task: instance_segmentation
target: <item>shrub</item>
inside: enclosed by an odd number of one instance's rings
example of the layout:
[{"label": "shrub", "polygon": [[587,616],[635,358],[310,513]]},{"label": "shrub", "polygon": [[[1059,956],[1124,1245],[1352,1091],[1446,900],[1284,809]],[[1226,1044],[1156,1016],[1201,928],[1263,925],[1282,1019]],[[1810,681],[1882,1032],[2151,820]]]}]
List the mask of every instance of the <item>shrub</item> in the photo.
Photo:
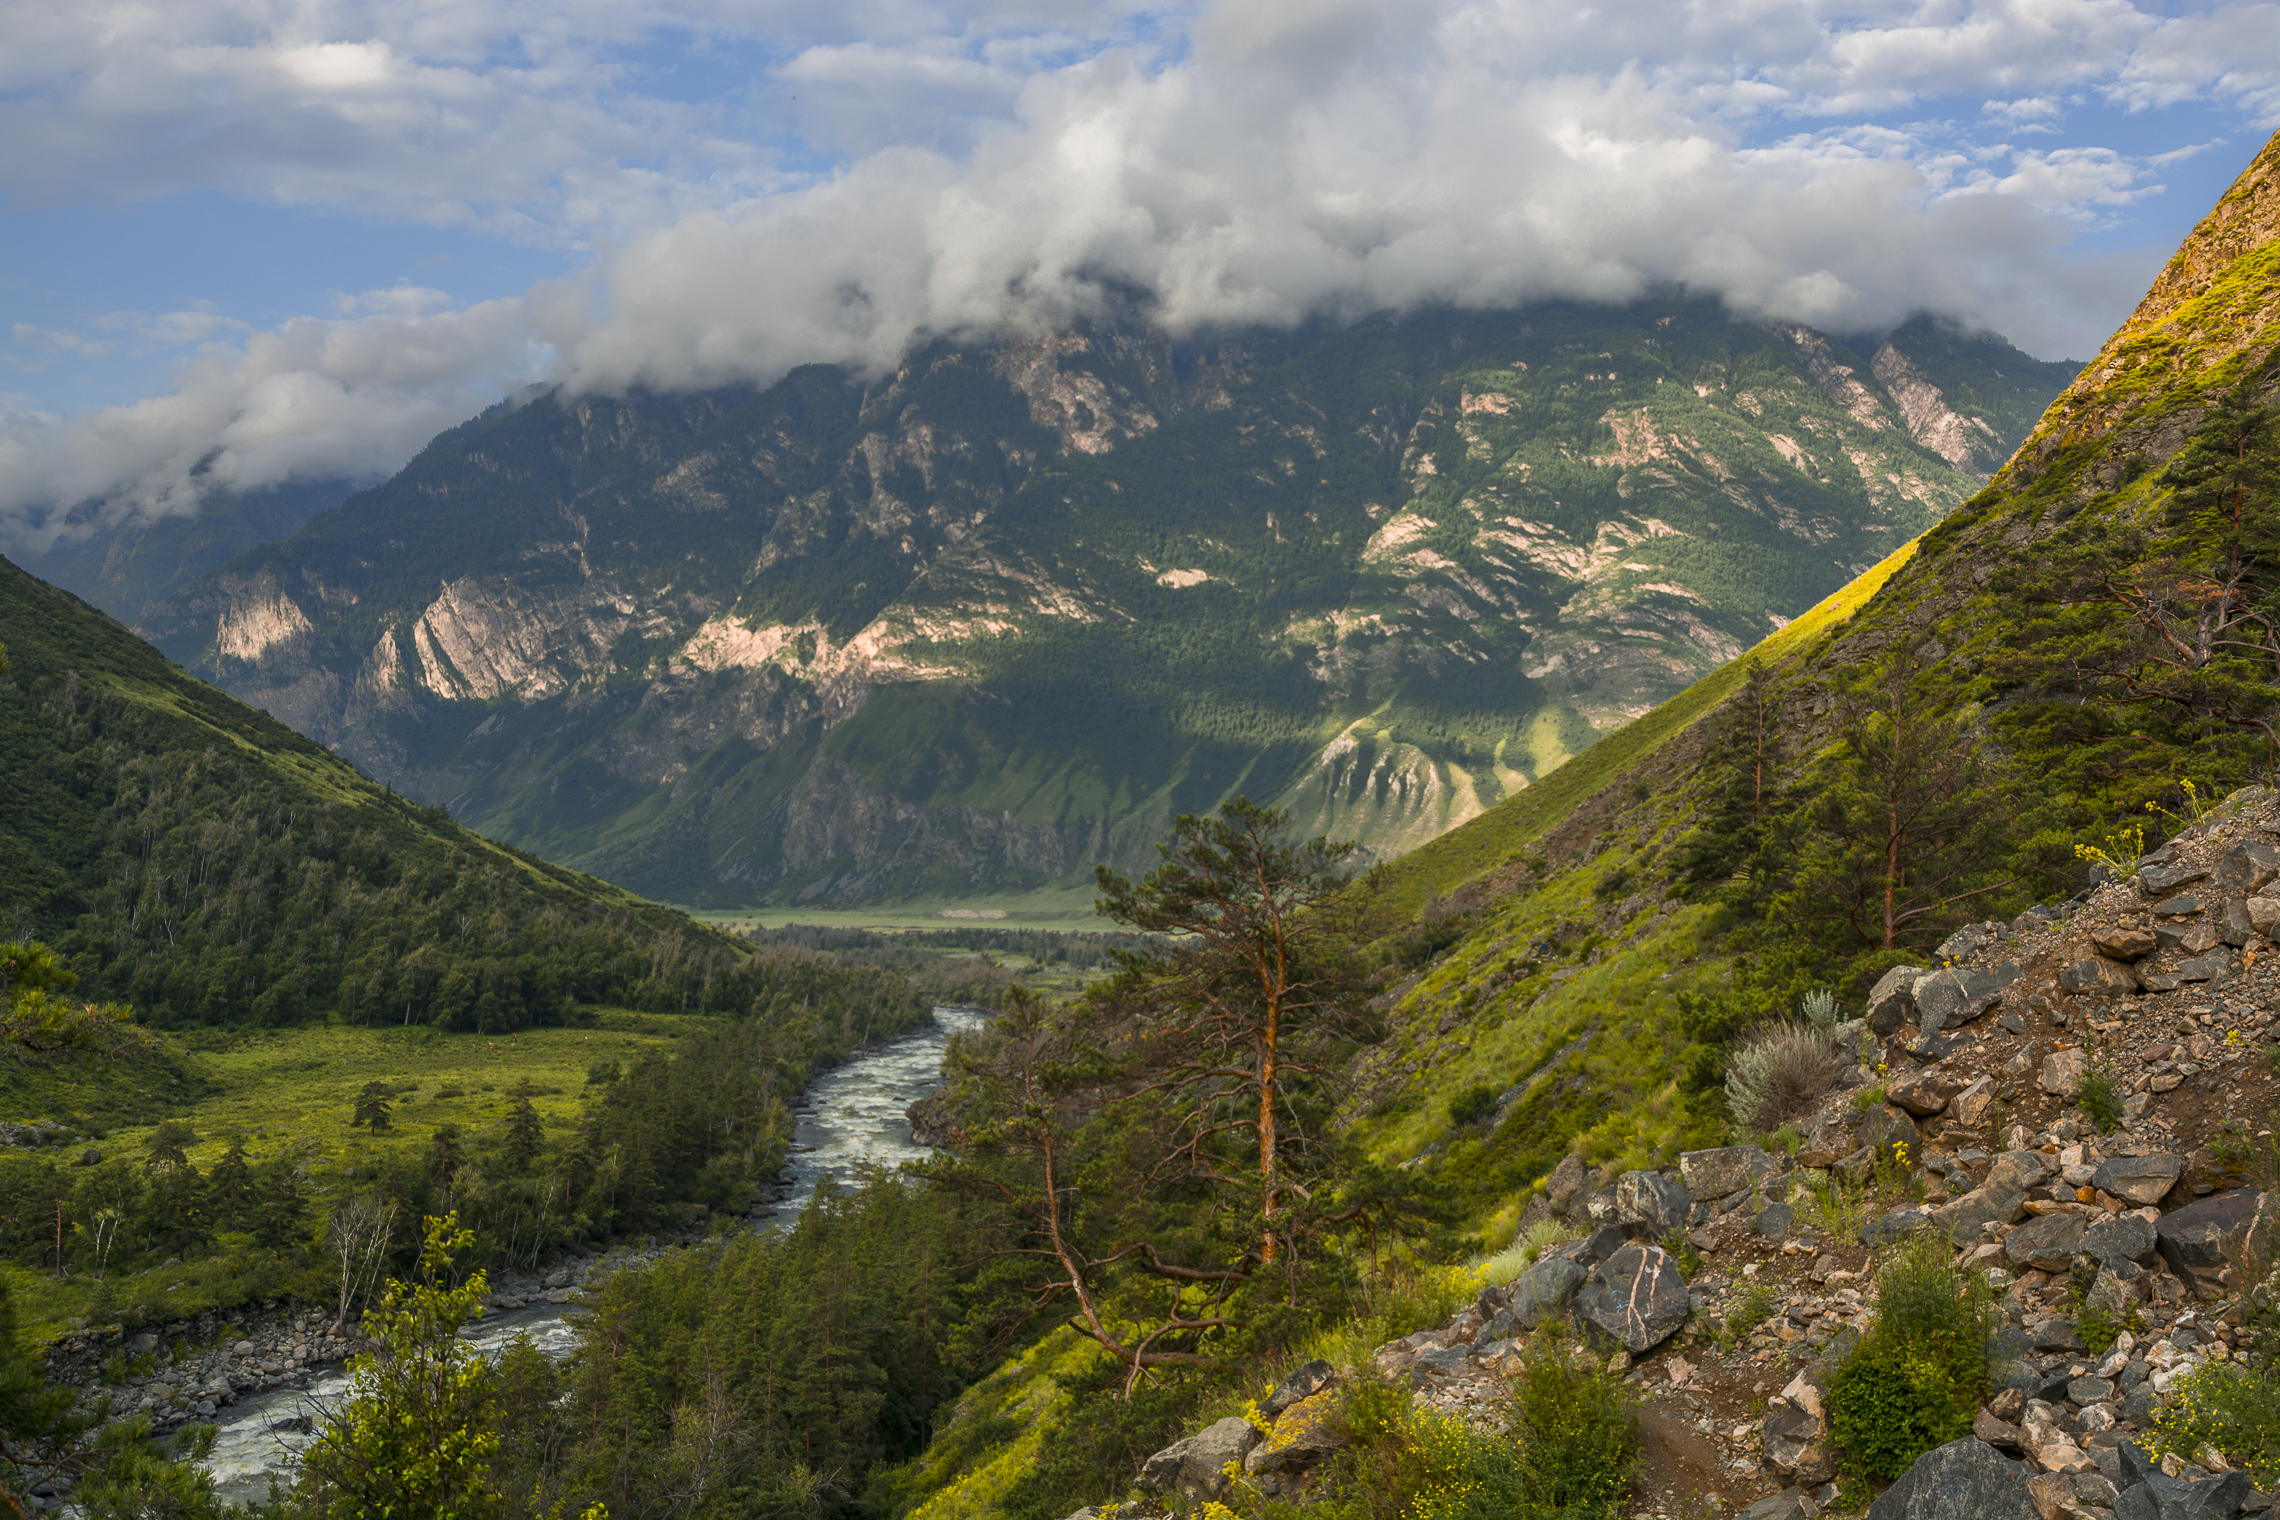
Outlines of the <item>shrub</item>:
[{"label": "shrub", "polygon": [[1808,993],[1800,1004],[1800,1013],[1808,1024],[1819,1029],[1832,1029],[1840,1021],[1838,1015],[1839,1011],[1833,989],[1821,988]]},{"label": "shrub", "polygon": [[1749,1132],[1766,1132],[1809,1111],[1834,1081],[1843,1063],[1824,1032],[1804,1024],[1780,1024],[1761,1032],[1745,1042],[1729,1063],[1726,1090],[1731,1116]]},{"label": "shrub", "polygon": [[2100,1133],[2112,1133],[2123,1117],[2122,1098],[2113,1075],[2101,1064],[2092,1064],[2082,1078],[2077,1095],[2077,1104],[2081,1111]]},{"label": "shrub", "polygon": [[1772,1288],[1765,1283],[1752,1283],[1726,1314],[1722,1338],[1729,1347],[1738,1344],[1774,1313],[1778,1300]]},{"label": "shrub", "polygon": [[1494,1110],[1500,1090],[1487,1084],[1476,1084],[1449,1100],[1448,1115],[1452,1124],[1460,1127],[1488,1117]]},{"label": "shrub", "polygon": [[1988,1385],[1991,1337],[1997,1319],[1987,1290],[1964,1281],[1935,1232],[1921,1232],[1894,1250],[1877,1270],[1877,1308],[1867,1335],[1830,1382],[1830,1430],[1851,1469],[1868,1477],[1897,1478],[1923,1453],[1969,1432],[1974,1412]]},{"label": "shrub", "polygon": [[1569,1362],[1552,1336],[1535,1340],[1509,1392],[1510,1428],[1519,1443],[1524,1507],[1517,1513],[1563,1520],[1611,1520],[1624,1514],[1641,1457],[1636,1400],[1627,1383],[1598,1364]]}]

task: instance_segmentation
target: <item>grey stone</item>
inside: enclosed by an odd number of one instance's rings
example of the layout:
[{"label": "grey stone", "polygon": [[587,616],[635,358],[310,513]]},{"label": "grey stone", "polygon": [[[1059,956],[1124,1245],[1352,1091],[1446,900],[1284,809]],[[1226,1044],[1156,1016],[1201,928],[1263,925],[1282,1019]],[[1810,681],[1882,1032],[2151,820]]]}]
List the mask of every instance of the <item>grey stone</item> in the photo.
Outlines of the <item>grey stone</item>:
[{"label": "grey stone", "polygon": [[2196,865],[2156,865],[2142,868],[2138,874],[2138,882],[2143,891],[2153,894],[2165,894],[2192,881],[2199,880],[2210,875],[2210,868]]},{"label": "grey stone", "polygon": [[1546,1183],[1546,1195],[1555,1206],[1563,1210],[1575,1200],[1582,1190],[1586,1177],[1586,1169],[1580,1157],[1571,1153],[1560,1162]]},{"label": "grey stone", "polygon": [[1277,1418],[1287,1409],[1329,1386],[1335,1380],[1335,1369],[1327,1360],[1316,1359],[1298,1368],[1278,1384],[1261,1406],[1261,1412],[1270,1420]]},{"label": "grey stone", "polygon": [[2220,1273],[2228,1264],[2231,1255],[2247,1246],[2260,1255],[2268,1255],[2260,1238],[2269,1233],[2263,1221],[2265,1194],[2257,1189],[2241,1189],[2208,1197],[2163,1215],[2156,1226],[2157,1248],[2164,1259],[2180,1276]]},{"label": "grey stone", "polygon": [[1879,1152],[1882,1159],[1890,1159],[1895,1144],[1905,1144],[1912,1156],[1918,1149],[1919,1135],[1914,1122],[1905,1111],[1887,1102],[1871,1108],[1860,1119],[1858,1134],[1861,1144]]},{"label": "grey stone", "polygon": [[2029,1493],[2030,1470],[2024,1462],[2009,1459],[1976,1438],[1964,1437],[1926,1453],[1869,1507],[1868,1520],[2035,1520],[2037,1512]]},{"label": "grey stone", "polygon": [[2152,1416],[2161,1401],[2151,1382],[2144,1382],[2132,1390],[2125,1399],[2119,1411],[2119,1417],[2142,1428]]},{"label": "grey stone", "polygon": [[2066,1396],[2071,1403],[2084,1408],[2108,1401],[2114,1393],[2114,1385],[2111,1380],[2092,1376],[2070,1379]]},{"label": "grey stone", "polygon": [[1969,1084],[1961,1075],[1939,1068],[1922,1068],[1898,1076],[1889,1083],[1887,1090],[1888,1101],[1917,1118],[1927,1118],[1945,1111],[1951,1098]]},{"label": "grey stone", "polygon": [[1154,1492],[1175,1494],[1190,1507],[1223,1498],[1230,1484],[1225,1468],[1242,1462],[1260,1441],[1259,1433],[1243,1417],[1229,1416],[1147,1458],[1138,1481],[1141,1487]]},{"label": "grey stone", "polygon": [[1603,1262],[1625,1247],[1633,1238],[1630,1230],[1622,1225],[1610,1223],[1599,1226],[1584,1242],[1582,1257],[1592,1263]]},{"label": "grey stone", "polygon": [[1779,1241],[1785,1239],[1794,1223],[1794,1211],[1788,1203],[1774,1202],[1760,1210],[1754,1222],[1757,1233],[1766,1240]]},{"label": "grey stone", "polygon": [[1586,1217],[1596,1225],[1612,1224],[1616,1219],[1615,1190],[1611,1185],[1592,1190],[1584,1196],[1582,1205]]},{"label": "grey stone", "polygon": [[1686,1189],[1696,1198],[1721,1198],[1745,1189],[1774,1170],[1774,1162],[1767,1152],[1757,1146],[1731,1146],[1682,1153],[1679,1158],[1679,1169]]},{"label": "grey stone", "polygon": [[1872,987],[1868,996],[1866,1016],[1870,1029],[1880,1036],[1889,1036],[1915,1017],[1913,991],[1916,980],[1927,974],[1926,967],[1899,966],[1887,971]]},{"label": "grey stone", "polygon": [[1994,942],[1997,936],[1997,927],[1994,923],[1968,924],[1952,932],[1934,951],[1935,958],[1945,962],[1954,962],[1966,959]]},{"label": "grey stone", "polygon": [[2033,1268],[2050,1272],[2065,1272],[2083,1245],[2085,1230],[2083,1216],[2072,1213],[2042,1215],[2021,1224],[2006,1237],[2003,1243],[2005,1257],[2015,1269]]},{"label": "grey stone", "polygon": [[1345,1443],[1337,1420],[1332,1418],[1342,1398],[1332,1391],[1313,1394],[1276,1417],[1271,1433],[1244,1458],[1245,1471],[1255,1476],[1294,1476],[1311,1470]]},{"label": "grey stone", "polygon": [[2247,917],[2257,933],[2268,939],[2280,936],[2280,897],[2260,896],[2249,899],[2244,906]]},{"label": "grey stone", "polygon": [[2061,970],[2058,981],[2062,991],[2087,995],[2135,995],[2142,987],[2138,975],[2129,963],[2094,954],[2071,962]]},{"label": "grey stone", "polygon": [[[2091,1186],[2139,1207],[2157,1204],[2174,1186],[2182,1172],[2183,1158],[2175,1154],[2158,1153],[2137,1157],[2113,1157],[2102,1162],[2093,1174]],[[2132,1252],[2132,1259],[2143,1259]]]},{"label": "grey stone", "polygon": [[[2189,894],[2169,898],[2154,905],[2152,911],[2158,918],[2180,919],[2198,916],[2206,906],[2201,897]],[[2158,940],[2161,932],[2157,926],[2156,934]]]},{"label": "grey stone", "polygon": [[2233,897],[2225,902],[2215,917],[2215,926],[2221,939],[2226,945],[2238,948],[2253,944],[2261,935],[2244,901]]},{"label": "grey stone", "polygon": [[1686,1186],[1676,1178],[1661,1172],[1633,1171],[1622,1174],[1616,1185],[1617,1220],[1621,1223],[1646,1226],[1658,1235],[1685,1227],[1694,1201]]},{"label": "grey stone", "polygon": [[1926,1211],[1912,1206],[1900,1206],[1892,1209],[1863,1226],[1860,1235],[1862,1242],[1873,1248],[1896,1242],[1926,1226],[1930,1221]]},{"label": "grey stone", "polygon": [[2231,956],[2226,950],[2218,949],[2179,963],[2172,973],[2182,982],[2204,982],[2217,983],[2229,979],[2232,967]]},{"label": "grey stone", "polygon": [[1784,1491],[1757,1500],[1737,1515],[1736,1520],[1806,1520],[1806,1513],[1799,1493]]},{"label": "grey stone", "polygon": [[2212,873],[2212,884],[2218,891],[2244,896],[2257,891],[2280,876],[2280,850],[2259,840],[2238,844],[2221,858]]},{"label": "grey stone", "polygon": [[2072,1099],[2077,1095],[2080,1085],[2088,1070],[2088,1055],[2080,1046],[2053,1052],[2043,1059],[2039,1080],[2042,1091],[2051,1095]]},{"label": "grey stone", "polygon": [[1818,1368],[1806,1368],[1766,1404],[1767,1412],[1761,1424],[1761,1447],[1768,1465],[1784,1478],[1800,1484],[1822,1484],[1835,1475],[1835,1462],[1827,1442],[1826,1379]]},{"label": "grey stone", "polygon": [[[2046,1352],[2079,1352],[2085,1349],[2076,1328],[2070,1320],[2053,1317],[2029,1327],[2035,1349]],[[2053,1397],[2063,1397],[2065,1388],[2070,1380],[2063,1373],[2057,1378]]]},{"label": "grey stone", "polygon": [[1927,1216],[1928,1222],[1948,1235],[1958,1246],[1983,1242],[1985,1225],[2008,1224],[2025,1210],[2026,1188],[2008,1177],[1998,1177],[1992,1173],[1980,1186],[1946,1204],[1933,1208]]},{"label": "grey stone", "polygon": [[1599,1265],[1575,1297],[1576,1313],[1634,1354],[1651,1349],[1682,1327],[1691,1311],[1691,1297],[1673,1259],[1658,1246],[1632,1244]]},{"label": "grey stone", "polygon": [[1513,1283],[1507,1310],[1521,1329],[1532,1330],[1546,1321],[1564,1315],[1572,1299],[1587,1279],[1587,1271],[1575,1262],[1562,1257],[1546,1256],[1535,1263]]},{"label": "grey stone", "polygon": [[2237,1471],[2197,1483],[2170,1477],[2156,1470],[2121,1490],[2114,1503],[2115,1520],[2231,1520],[2240,1510],[2252,1487],[2246,1475]]}]

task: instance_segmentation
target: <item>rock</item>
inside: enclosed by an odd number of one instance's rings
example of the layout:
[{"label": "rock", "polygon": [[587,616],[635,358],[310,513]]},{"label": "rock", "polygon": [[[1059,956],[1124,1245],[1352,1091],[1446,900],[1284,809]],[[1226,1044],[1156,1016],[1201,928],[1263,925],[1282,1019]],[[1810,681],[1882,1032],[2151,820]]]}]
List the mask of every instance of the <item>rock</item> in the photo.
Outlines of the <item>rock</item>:
[{"label": "rock", "polygon": [[2085,1348],[2072,1321],[2055,1317],[2038,1322],[2029,1328],[2035,1350],[2046,1352],[2080,1352]]},{"label": "rock", "polygon": [[1327,1360],[1316,1359],[1298,1368],[1278,1384],[1261,1406],[1261,1413],[1271,1421],[1293,1406],[1327,1388],[1335,1380],[1335,1370]]},{"label": "rock", "polygon": [[1681,1153],[1678,1166],[1685,1188],[1696,1198],[1722,1198],[1745,1189],[1774,1171],[1774,1161],[1767,1152],[1757,1146],[1733,1146]]},{"label": "rock", "polygon": [[1860,1234],[1861,1241],[1872,1248],[1878,1248],[1902,1239],[1927,1225],[1930,1221],[1926,1211],[1918,1207],[1902,1205],[1891,1209],[1862,1227]]},{"label": "rock", "polygon": [[2069,1402],[2083,1408],[2106,1402],[2114,1393],[2114,1385],[2111,1380],[2092,1376],[2071,1379],[2068,1384],[2067,1395]]},{"label": "rock", "polygon": [[2238,895],[2246,895],[2259,890],[2280,876],[2280,850],[2262,841],[2250,841],[2237,845],[2220,859],[2212,873],[2212,884],[2217,891]]},{"label": "rock", "polygon": [[2000,932],[1999,926],[1990,922],[1966,925],[1952,932],[1933,952],[1934,957],[1946,963],[1964,960],[1995,942]]},{"label": "rock", "polygon": [[1874,984],[1868,995],[1866,1016],[1870,1029],[1880,1036],[1889,1036],[1915,1017],[1913,991],[1916,981],[1927,974],[1927,967],[1898,966],[1888,971]]},{"label": "rock", "polygon": [[2182,982],[2200,982],[2219,983],[2228,979],[2232,970],[2230,952],[2218,949],[2179,963],[2174,969],[2174,975]]},{"label": "rock", "polygon": [[2023,1437],[2017,1428],[1994,1414],[1988,1408],[1982,1408],[1975,1414],[1972,1432],[1974,1437],[1990,1445],[2016,1452],[2023,1449]]},{"label": "rock", "polygon": [[1272,1430],[1244,1459],[1245,1471],[1255,1476],[1293,1476],[1311,1470],[1345,1443],[1337,1421],[1333,1418],[1343,1399],[1336,1390],[1327,1390],[1309,1396],[1275,1417]]},{"label": "rock", "polygon": [[2151,1222],[2134,1213],[2127,1213],[2092,1223],[2083,1232],[2081,1253],[2102,1264],[2119,1261],[2141,1264],[2151,1261],[2156,1251],[2156,1229]]},{"label": "rock", "polygon": [[2036,1520],[2037,1513],[2029,1491],[2030,1473],[2024,1463],[2007,1458],[1974,1437],[1964,1437],[1926,1453],[1868,1509],[1868,1520]]},{"label": "rock", "polygon": [[2102,1162],[2092,1176],[2091,1185],[2113,1197],[2141,1207],[2157,1204],[2174,1186],[2182,1172],[2184,1159],[2176,1154],[2158,1153],[2137,1157],[2114,1157]]},{"label": "rock", "polygon": [[1645,1226],[1658,1236],[1685,1227],[1694,1201],[1685,1185],[1675,1178],[1660,1172],[1634,1171],[1623,1174],[1616,1184],[1617,1219],[1620,1223]]},{"label": "rock", "polygon": [[82,1154],[75,1165],[83,1167],[92,1167],[100,1164],[103,1158],[103,1154],[98,1148],[88,1147]]},{"label": "rock", "polygon": [[1905,1111],[1889,1102],[1870,1108],[1860,1119],[1858,1134],[1862,1145],[1879,1153],[1880,1159],[1890,1160],[1895,1144],[1905,1144],[1912,1158],[1919,1148],[1919,1134],[1912,1119]]},{"label": "rock", "polygon": [[1794,1223],[1794,1211],[1788,1203],[1775,1202],[1767,1205],[1759,1211],[1753,1223],[1758,1234],[1764,1239],[1778,1241],[1785,1239]]},{"label": "rock", "polygon": [[2280,934],[2280,898],[2270,897],[2252,897],[2243,906],[2252,926],[2258,934],[2268,939]]},{"label": "rock", "polygon": [[1887,1087],[1887,1100],[1918,1118],[1928,1118],[1947,1109],[1952,1097],[1968,1085],[1960,1076],[1937,1068],[1921,1068],[1893,1080]]},{"label": "rock", "polygon": [[1587,1172],[1579,1155],[1571,1153],[1560,1162],[1546,1183],[1546,1195],[1556,1207],[1565,1210],[1582,1191]]},{"label": "rock", "polygon": [[2082,1248],[2085,1231],[2085,1220],[2077,1213],[2042,1215],[2018,1226],[2003,1242],[2005,1256],[2015,1269],[2031,1268],[2056,1273],[2067,1271],[2075,1254]]},{"label": "rock", "polygon": [[1784,1491],[1757,1500],[1737,1515],[1736,1520],[1806,1520],[1806,1511],[1798,1492]]},{"label": "rock", "polygon": [[2237,948],[2248,946],[2261,937],[2242,899],[2234,898],[2226,900],[2215,916],[2215,927],[2220,939],[2224,944]]},{"label": "rock", "polygon": [[2061,970],[2058,981],[2063,991],[2085,995],[2135,995],[2140,989],[2140,980],[2129,963],[2098,955],[2093,955],[2072,962]]},{"label": "rock", "polygon": [[1965,1126],[1976,1126],[1981,1123],[1996,1097],[1996,1087],[1992,1077],[1981,1077],[1959,1091],[1949,1102],[1949,1114]]},{"label": "rock", "polygon": [[2039,1078],[2041,1089],[2045,1093],[2070,1099],[2074,1098],[2088,1069],[2088,1055],[2080,1046],[2053,1052],[2043,1060]]},{"label": "rock", "polygon": [[[1530,1330],[1565,1313],[1570,1302],[1587,1279],[1586,1270],[1574,1261],[1559,1256],[1546,1256],[1534,1264],[1513,1283],[1505,1312],[1519,1329]],[[1494,1328],[1496,1321],[1483,1331]]]},{"label": "rock", "polygon": [[1631,1245],[1618,1252],[1593,1272],[1573,1301],[1578,1315],[1636,1355],[1660,1344],[1684,1324],[1691,1310],[1691,1297],[1673,1259],[1657,1245]]},{"label": "rock", "polygon": [[2252,1486],[2245,1474],[2235,1471],[2196,1484],[2155,1470],[2147,1472],[2141,1480],[2121,1490],[2114,1503],[2115,1520],[2229,1520],[2238,1513]]},{"label": "rock", "polygon": [[2157,1249],[2171,1268],[2191,1282],[2196,1274],[2213,1278],[2228,1266],[2231,1253],[2246,1248],[2261,1259],[2269,1259],[2268,1228],[2262,1220],[2266,1195],[2257,1189],[2241,1189],[2208,1197],[2163,1215],[2156,1225]]},{"label": "rock", "polygon": [[1982,1242],[1986,1224],[2010,1224],[2025,1208],[2027,1189],[2039,1182],[2043,1174],[2042,1158],[2034,1152],[2014,1151],[2000,1155],[1979,1187],[1929,1212],[1926,1219],[1959,1246]]},{"label": "rock", "polygon": [[1799,1373],[1768,1405],[1761,1429],[1761,1443],[1766,1462],[1776,1473],[1793,1482],[1808,1485],[1825,1483],[1835,1475],[1834,1457],[1827,1441],[1828,1429],[1825,1406],[1825,1377],[1819,1368],[1809,1368]]},{"label": "rock", "polygon": [[1607,1260],[1632,1240],[1632,1231],[1623,1225],[1608,1223],[1597,1227],[1582,1245],[1582,1258],[1594,1264]]},{"label": "rock", "polygon": [[1175,1494],[1189,1507],[1223,1498],[1230,1484],[1225,1468],[1242,1463],[1261,1438],[1245,1418],[1230,1416],[1148,1458],[1139,1477],[1139,1486],[1154,1492]]},{"label": "rock", "polygon": [[2138,882],[2142,890],[2151,895],[2166,894],[2188,883],[2205,878],[2211,874],[2209,867],[2190,865],[2161,865],[2145,867],[2138,874]]},{"label": "rock", "polygon": [[2101,930],[2092,930],[2089,936],[2091,944],[2105,957],[2122,962],[2135,962],[2153,954],[2158,947],[2152,931],[2142,924],[2125,923]]}]

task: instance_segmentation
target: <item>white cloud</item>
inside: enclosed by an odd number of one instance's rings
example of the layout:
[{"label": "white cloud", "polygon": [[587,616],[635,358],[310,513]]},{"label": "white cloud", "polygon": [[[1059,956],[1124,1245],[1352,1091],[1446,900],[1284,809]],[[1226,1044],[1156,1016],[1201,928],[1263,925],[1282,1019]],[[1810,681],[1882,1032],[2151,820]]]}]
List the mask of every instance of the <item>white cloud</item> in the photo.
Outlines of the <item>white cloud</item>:
[{"label": "white cloud", "polygon": [[[582,280],[463,310],[413,284],[341,298],[335,315],[235,338],[209,313],[149,319],[139,340],[199,345],[166,396],[64,420],[17,408],[0,427],[0,539],[53,533],[56,508],[107,498],[116,510],[179,510],[209,486],[393,469],[437,429],[531,378],[595,388],[766,380],[803,361],[887,366],[916,333],[980,334],[1055,323],[1143,291],[1155,318],[1177,329],[1446,302],[1491,306],[1551,295],[1618,300],[1670,281],[1721,294],[1738,310],[1863,329],[1925,307],[1996,327],[2034,351],[2084,353],[2151,273],[2143,256],[2072,260],[2065,244],[2158,191],[2160,163],[2046,133],[2081,98],[2146,109],[2193,94],[2267,117],[2280,97],[2280,4],[2228,5],[2177,17],[2119,0],[1860,0],[1861,13],[1763,0],[1659,0],[1589,9],[1555,0],[1246,0],[1167,19],[1072,3],[929,9],[918,0],[564,3],[537,18],[493,0],[189,0],[159,11],[129,0],[0,15],[0,129],[18,149],[0,164],[0,185],[28,198],[152,193],[187,184],[599,249]],[[744,85],[676,94],[665,69],[633,49],[672,28]],[[69,351],[69,338],[30,334],[9,351],[28,367]]]}]

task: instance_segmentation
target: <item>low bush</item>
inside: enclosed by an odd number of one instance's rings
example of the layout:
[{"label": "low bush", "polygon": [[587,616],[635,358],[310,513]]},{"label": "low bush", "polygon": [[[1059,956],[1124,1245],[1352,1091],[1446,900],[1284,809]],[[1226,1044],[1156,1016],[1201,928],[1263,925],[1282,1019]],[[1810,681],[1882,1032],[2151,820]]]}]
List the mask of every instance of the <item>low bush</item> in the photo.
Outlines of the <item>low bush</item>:
[{"label": "low bush", "polygon": [[1766,1132],[1810,1111],[1834,1081],[1844,1063],[1825,1032],[1808,1024],[1778,1024],[1753,1036],[1741,1046],[1728,1065],[1726,1092],[1730,1114],[1748,1132]]},{"label": "low bush", "polygon": [[1886,1257],[1876,1274],[1877,1308],[1868,1333],[1832,1378],[1829,1391],[1830,1428],[1848,1468],[1865,1477],[1897,1478],[1924,1452],[1968,1433],[1989,1381],[1992,1333],[1998,1320],[1988,1291],[1958,1274],[1936,1232],[1914,1235]]},{"label": "low bush", "polygon": [[1452,1125],[1462,1127],[1489,1117],[1494,1111],[1500,1090],[1488,1084],[1476,1084],[1449,1100],[1448,1113]]},{"label": "low bush", "polygon": [[1510,1430],[1519,1441],[1524,1515],[1569,1520],[1611,1520],[1624,1514],[1641,1460],[1636,1399],[1628,1384],[1598,1363],[1569,1361],[1552,1338],[1541,1338],[1532,1345],[1520,1375],[1512,1381],[1509,1394]]},{"label": "low bush", "polygon": [[2077,1094],[2077,1106],[2100,1134],[2110,1134],[2118,1127],[2123,1117],[2122,1096],[2114,1076],[2101,1064],[2092,1064],[2082,1078]]}]

